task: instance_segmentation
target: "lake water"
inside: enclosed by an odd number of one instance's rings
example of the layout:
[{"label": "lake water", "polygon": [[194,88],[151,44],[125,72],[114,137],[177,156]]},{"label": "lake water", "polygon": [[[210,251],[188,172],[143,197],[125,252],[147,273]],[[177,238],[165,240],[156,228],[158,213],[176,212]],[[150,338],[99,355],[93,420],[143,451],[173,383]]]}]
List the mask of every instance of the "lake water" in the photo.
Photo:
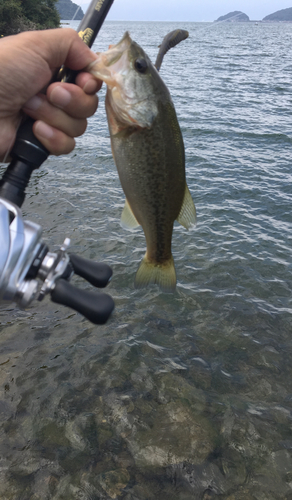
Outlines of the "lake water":
[{"label": "lake water", "polygon": [[[134,276],[145,249],[143,231],[127,232],[119,226],[124,197],[112,157],[104,107],[105,88],[100,91],[100,109],[89,121],[88,129],[70,156],[52,157],[34,174],[23,209],[25,217],[42,225],[46,242],[54,251],[68,235],[72,242],[71,250],[86,257],[109,263],[115,272],[108,289],[117,304],[113,316],[105,326],[94,326],[73,311],[47,300],[22,312],[11,305],[1,308],[0,365],[0,497],[4,500],[64,500],[74,499],[173,500],[206,499],[243,500],[292,500],[292,215],[292,151],[292,24],[235,24],[106,22],[93,48],[102,52],[111,43],[116,43],[127,29],[154,61],[164,34],[178,27],[189,30],[190,37],[166,55],[160,72],[173,96],[185,143],[187,181],[197,209],[198,221],[196,229],[188,232],[176,223],[173,236],[173,251],[178,280],[175,294],[164,294],[155,286],[142,290],[134,290]],[[87,287],[81,280],[74,280],[79,286]]]}]

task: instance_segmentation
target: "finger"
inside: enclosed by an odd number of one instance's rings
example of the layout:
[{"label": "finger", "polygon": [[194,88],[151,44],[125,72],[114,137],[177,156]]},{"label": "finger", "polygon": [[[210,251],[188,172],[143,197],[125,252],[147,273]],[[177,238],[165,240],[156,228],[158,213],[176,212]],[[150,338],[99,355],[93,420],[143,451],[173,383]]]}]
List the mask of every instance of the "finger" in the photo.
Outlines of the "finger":
[{"label": "finger", "polygon": [[[9,37],[4,37],[1,41],[1,59],[6,69],[6,73],[11,75],[11,81],[8,89],[4,79],[0,79],[0,92],[4,97],[9,95],[6,100],[9,109],[17,111],[31,97],[36,94],[50,82],[55,70],[64,64],[67,67],[74,70],[80,71],[96,59],[96,55],[89,49],[73,29],[59,28],[59,29],[23,32],[13,37],[13,44]],[[20,89],[19,78],[22,84]]]},{"label": "finger", "polygon": [[75,140],[67,135],[61,131],[50,126],[46,123],[42,121],[36,121],[33,126],[33,132],[36,137],[48,150],[52,154],[57,156],[70,153],[74,149],[75,145]]},{"label": "finger", "polygon": [[82,90],[79,86],[73,84],[56,82],[48,86],[47,93],[48,100],[55,106],[65,111],[69,115],[76,118],[87,118],[93,115],[97,109],[98,105],[98,96],[94,93],[93,95],[89,95]]},{"label": "finger", "polygon": [[81,135],[85,132],[87,126],[87,122],[85,118],[75,118],[70,116],[65,112],[49,103],[45,96],[39,94],[28,101],[23,109],[30,117],[36,120],[40,120],[52,127],[58,129],[67,135],[73,137],[77,137]]},{"label": "finger", "polygon": [[16,131],[18,123],[12,119],[0,119],[0,162],[7,162],[10,160],[9,153],[13,145],[15,139]]},{"label": "finger", "polygon": [[38,35],[33,33],[30,36],[35,45],[35,50],[38,50],[41,56],[45,58],[50,68],[60,67],[63,63],[64,66],[74,70],[80,70],[86,67],[91,62],[95,60],[96,56],[81,39],[75,30],[67,28],[44,30],[41,42]]},{"label": "finger", "polygon": [[95,79],[92,75],[86,72],[82,72],[77,75],[75,82],[86,94],[94,94],[98,92],[101,88],[103,82],[100,80]]}]

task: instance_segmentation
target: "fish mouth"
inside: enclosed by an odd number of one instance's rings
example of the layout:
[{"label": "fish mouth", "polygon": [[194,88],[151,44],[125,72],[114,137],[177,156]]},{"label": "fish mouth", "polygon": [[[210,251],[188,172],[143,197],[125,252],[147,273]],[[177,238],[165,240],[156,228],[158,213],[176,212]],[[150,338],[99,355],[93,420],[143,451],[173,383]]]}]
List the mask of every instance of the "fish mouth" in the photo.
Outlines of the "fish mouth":
[{"label": "fish mouth", "polygon": [[[97,59],[85,69],[96,78],[104,81],[107,85],[106,107],[108,115],[115,117],[117,121],[125,127],[150,128],[157,113],[157,109],[152,109],[148,102],[149,95],[137,96],[137,86],[135,80],[134,60],[136,51],[136,44],[132,40],[128,32],[126,32],[121,40],[115,45],[110,45],[109,49],[105,52],[97,53]],[[144,109],[141,109],[144,102]]]},{"label": "fish mouth", "polygon": [[110,45],[108,50],[105,52],[97,53],[97,59],[90,64],[85,70],[102,80],[111,88],[116,87],[118,74],[125,74],[129,68],[129,63],[127,54],[131,44],[132,40],[128,32],[126,32],[121,40],[115,45]]}]

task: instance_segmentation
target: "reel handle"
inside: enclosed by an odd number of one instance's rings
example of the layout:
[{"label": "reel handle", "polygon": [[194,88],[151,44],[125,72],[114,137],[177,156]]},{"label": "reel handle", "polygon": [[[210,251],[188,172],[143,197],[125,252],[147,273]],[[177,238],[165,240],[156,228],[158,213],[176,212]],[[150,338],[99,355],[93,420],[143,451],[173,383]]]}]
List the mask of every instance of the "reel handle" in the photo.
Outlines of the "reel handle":
[{"label": "reel handle", "polygon": [[114,302],[110,295],[93,293],[86,290],[81,290],[73,286],[67,281],[63,279],[59,279],[56,283],[54,290],[51,293],[51,300],[56,303],[67,306],[80,313],[90,321],[95,324],[100,325],[105,324],[114,309]]},{"label": "reel handle", "polygon": [[88,259],[85,259],[75,254],[69,254],[70,262],[73,268],[75,274],[83,278],[95,287],[104,288],[109,282],[112,276],[112,270],[107,264],[95,262]]}]

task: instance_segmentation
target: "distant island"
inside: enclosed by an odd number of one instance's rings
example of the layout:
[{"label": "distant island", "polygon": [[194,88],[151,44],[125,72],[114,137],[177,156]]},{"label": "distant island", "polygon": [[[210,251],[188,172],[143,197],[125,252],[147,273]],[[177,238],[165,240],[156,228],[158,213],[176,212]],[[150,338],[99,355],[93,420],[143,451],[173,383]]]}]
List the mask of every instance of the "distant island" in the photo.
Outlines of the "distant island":
[{"label": "distant island", "polygon": [[[280,10],[263,18],[262,22],[292,22],[292,7]],[[249,16],[240,11],[234,11],[220,17],[213,22],[250,22]]]},{"label": "distant island", "polygon": [[[84,17],[84,13],[81,7],[74,3],[70,0],[58,0],[56,3],[56,8],[59,14],[61,20],[72,20],[74,16],[75,21],[76,20],[80,20]],[[79,6],[79,9],[77,13],[76,12],[78,8]]]},{"label": "distant island", "polygon": [[221,21],[230,22],[249,22],[250,20],[248,16],[244,13],[240,11],[235,11],[227,14],[218,18],[215,22],[223,22]]},{"label": "distant island", "polygon": [[[57,0],[55,5],[61,20],[73,20],[73,16],[75,20],[80,20],[84,17],[84,13],[81,7],[80,7],[71,0]],[[262,22],[292,22],[292,7],[277,11],[263,18]],[[213,22],[223,22],[234,23],[251,22],[249,16],[241,11],[234,11],[222,16],[221,16]],[[79,7],[77,14],[76,12]]]},{"label": "distant island", "polygon": [[291,22],[292,20],[292,7],[290,8],[288,8],[277,11],[274,13],[269,15],[264,18],[263,17],[263,21],[282,22]]}]

